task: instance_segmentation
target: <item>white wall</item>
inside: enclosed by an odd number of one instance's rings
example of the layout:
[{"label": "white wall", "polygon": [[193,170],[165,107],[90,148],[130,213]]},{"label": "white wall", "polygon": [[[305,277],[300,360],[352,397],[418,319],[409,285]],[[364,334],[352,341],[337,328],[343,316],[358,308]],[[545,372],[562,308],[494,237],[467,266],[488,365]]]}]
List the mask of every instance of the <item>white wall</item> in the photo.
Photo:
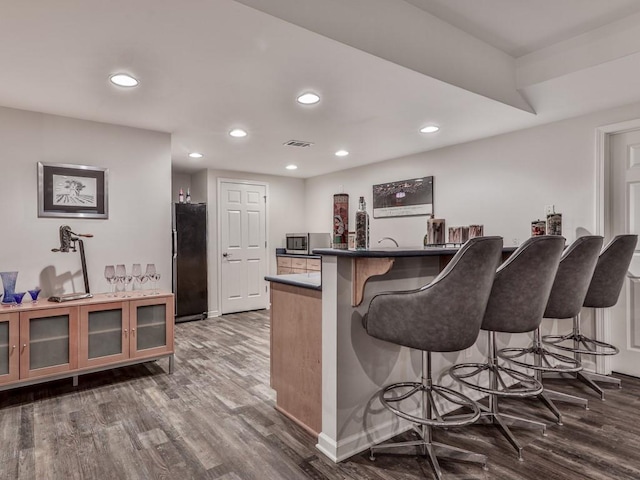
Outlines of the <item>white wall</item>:
[{"label": "white wall", "polygon": [[[210,315],[218,315],[220,311],[218,292],[219,287],[218,274],[220,253],[217,248],[218,240],[217,183],[219,178],[256,181],[268,183],[267,216],[269,274],[276,274],[275,248],[285,246],[285,233],[303,231],[306,223],[305,214],[305,205],[304,180],[296,178],[254,174],[225,170],[207,170],[208,220],[209,224],[208,239],[209,274],[209,307]],[[202,181],[201,174],[196,174],[197,180],[194,184],[201,185]]]},{"label": "white wall", "polygon": [[[108,290],[103,274],[105,264],[125,263],[129,269],[133,262],[155,263],[161,276],[160,287],[169,289],[171,284],[170,206],[171,178],[170,135],[161,133],[0,107],[0,202],[2,206],[3,224],[0,240],[0,271],[18,270],[16,290],[21,291],[40,285],[43,289],[42,296],[84,290],[78,253],[54,253],[50,250],[59,246],[58,228],[65,223],[78,233],[91,233],[95,236],[85,241],[90,287],[93,292],[103,292]],[[105,220],[64,218],[37,218],[37,162],[82,164],[109,168],[109,218]]]},{"label": "white wall", "polygon": [[[485,235],[502,235],[507,246],[520,243],[529,236],[531,221],[543,217],[545,205],[554,204],[563,215],[563,234],[569,242],[576,238],[576,231],[581,228],[595,232],[595,129],[599,126],[640,117],[640,104],[636,104],[529,129],[313,178],[306,180],[306,230],[312,231],[330,228],[332,215],[332,195],[342,189],[350,195],[350,231],[353,225],[358,196],[364,195],[372,217],[372,185],[392,181],[434,175],[434,209],[437,218],[445,218],[447,226],[475,224],[485,224]],[[427,216],[371,219],[371,247],[383,236],[395,237],[403,247],[421,245],[426,231]]]}]

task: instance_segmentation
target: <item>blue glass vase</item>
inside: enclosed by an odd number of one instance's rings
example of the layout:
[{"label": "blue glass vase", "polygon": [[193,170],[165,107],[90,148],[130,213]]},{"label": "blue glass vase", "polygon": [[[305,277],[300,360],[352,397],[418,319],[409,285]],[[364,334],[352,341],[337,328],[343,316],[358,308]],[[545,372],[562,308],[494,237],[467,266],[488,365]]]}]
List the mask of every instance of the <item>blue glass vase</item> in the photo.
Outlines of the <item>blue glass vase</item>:
[{"label": "blue glass vase", "polygon": [[3,296],[2,303],[13,303],[13,295],[15,292],[15,288],[18,272],[0,272],[0,277],[2,281],[4,291]]}]

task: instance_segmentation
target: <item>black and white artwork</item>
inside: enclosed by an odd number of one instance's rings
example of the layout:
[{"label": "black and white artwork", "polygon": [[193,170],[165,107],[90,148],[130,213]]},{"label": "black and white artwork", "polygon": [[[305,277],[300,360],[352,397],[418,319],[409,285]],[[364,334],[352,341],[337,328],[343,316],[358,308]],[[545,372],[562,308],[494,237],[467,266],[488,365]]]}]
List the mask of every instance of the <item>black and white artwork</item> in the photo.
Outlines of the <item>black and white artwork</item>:
[{"label": "black and white artwork", "polygon": [[373,186],[373,212],[374,218],[421,215],[429,215],[433,214],[433,176],[390,182]]},{"label": "black and white artwork", "polygon": [[38,217],[47,217],[99,218],[104,219],[108,218],[108,169],[90,166],[70,164],[53,164],[38,162]]},{"label": "black and white artwork", "polygon": [[89,177],[81,177],[61,175],[53,175],[54,194],[53,205],[77,205],[95,207],[97,206],[97,179]]}]

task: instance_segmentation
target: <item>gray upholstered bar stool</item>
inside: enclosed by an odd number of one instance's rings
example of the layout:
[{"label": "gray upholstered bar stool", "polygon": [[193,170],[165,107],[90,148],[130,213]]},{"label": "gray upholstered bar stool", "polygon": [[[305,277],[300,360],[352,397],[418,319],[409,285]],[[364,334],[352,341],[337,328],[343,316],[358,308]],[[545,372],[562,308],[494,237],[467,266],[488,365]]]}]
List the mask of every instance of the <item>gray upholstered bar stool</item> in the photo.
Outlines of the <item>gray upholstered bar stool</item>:
[{"label": "gray upholstered bar stool", "polygon": [[[617,302],[636,247],[638,235],[618,235],[605,247],[600,255],[582,307],[597,308],[606,308],[614,306]],[[580,314],[573,318],[573,331],[565,335],[551,335],[543,336],[542,341],[546,344],[562,350],[573,352],[576,359],[581,362],[581,355],[601,356],[618,354],[619,350],[616,346],[600,341],[589,338],[581,333]],[[577,378],[582,381],[600,395],[604,401],[604,391],[594,382],[596,381],[615,384],[621,388],[621,381],[614,377],[603,375],[582,370],[576,373]]]},{"label": "gray upholstered bar stool", "polygon": [[[487,465],[487,456],[432,441],[432,427],[452,427],[469,425],[479,418],[480,412],[476,403],[462,393],[433,383],[431,364],[431,352],[451,352],[463,350],[474,344],[478,335],[497,266],[500,258],[503,242],[501,237],[478,237],[470,240],[462,246],[444,270],[429,284],[419,289],[406,292],[384,292],[373,297],[362,323],[369,335],[393,343],[422,351],[422,373],[420,382],[409,381],[388,385],[379,392],[379,398],[383,406],[398,416],[414,423],[414,429],[421,439],[413,441],[382,444],[371,447],[371,460],[378,450],[388,449],[395,452],[402,447],[417,447],[419,453],[427,456],[438,479],[443,478],[437,456]],[[446,416],[445,407],[465,410]]]},{"label": "gray upholstered bar stool", "polygon": [[498,403],[499,397],[512,398],[520,398],[534,396],[542,392],[543,386],[534,377],[498,364],[496,346],[496,332],[513,333],[522,333],[535,331],[540,325],[564,246],[565,238],[558,236],[539,236],[528,239],[498,268],[481,328],[488,332],[488,363],[471,363],[457,364],[450,369],[450,374],[455,380],[472,389],[488,394],[488,406],[481,405],[483,418],[497,426],[516,450],[518,455],[518,459],[522,461],[522,447],[511,432],[508,425],[532,428],[541,428],[544,434],[546,426],[542,423],[506,414],[500,413]]},{"label": "gray upholstered bar stool", "polygon": [[[572,318],[580,313],[602,246],[603,240],[602,236],[584,236],[579,238],[574,242],[563,252],[544,313],[544,318],[553,318],[557,319]],[[542,373],[574,373],[582,370],[582,365],[574,358],[559,354],[546,349],[542,343],[539,327],[534,333],[533,346],[525,348],[506,348],[498,351],[498,356],[517,365],[534,369],[538,380],[542,381]],[[537,396],[551,411],[556,416],[558,424],[562,425],[562,415],[555,405],[553,399],[581,405],[588,409],[588,400],[575,396],[546,389]]]}]

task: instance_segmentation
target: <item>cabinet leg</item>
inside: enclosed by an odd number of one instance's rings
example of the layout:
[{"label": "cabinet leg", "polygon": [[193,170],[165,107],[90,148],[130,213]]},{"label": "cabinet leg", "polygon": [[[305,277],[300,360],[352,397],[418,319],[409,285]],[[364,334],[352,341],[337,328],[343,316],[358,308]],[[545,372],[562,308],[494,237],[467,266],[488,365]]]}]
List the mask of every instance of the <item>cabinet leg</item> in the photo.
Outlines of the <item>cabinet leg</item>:
[{"label": "cabinet leg", "polygon": [[169,374],[173,374],[174,370],[174,354],[171,354],[169,357]]},{"label": "cabinet leg", "polygon": [[73,387],[77,387],[78,385],[78,376],[76,375],[72,377]]}]

